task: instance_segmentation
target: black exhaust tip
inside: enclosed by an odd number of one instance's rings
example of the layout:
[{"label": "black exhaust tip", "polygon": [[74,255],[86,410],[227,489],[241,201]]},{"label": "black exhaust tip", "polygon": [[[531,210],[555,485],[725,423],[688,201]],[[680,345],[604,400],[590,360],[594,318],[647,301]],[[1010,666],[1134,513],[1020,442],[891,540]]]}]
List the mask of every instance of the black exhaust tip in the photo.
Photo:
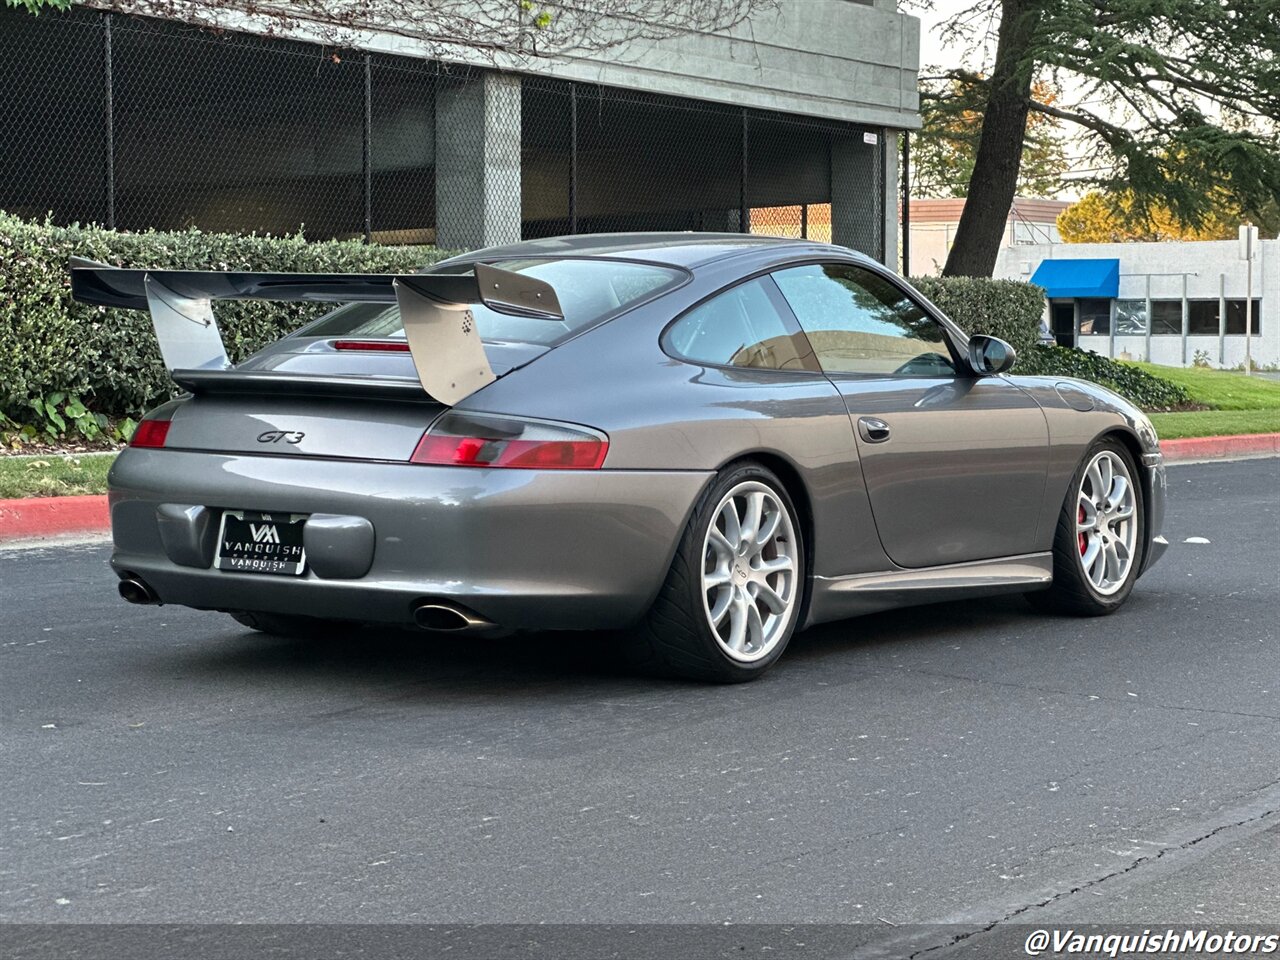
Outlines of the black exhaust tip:
[{"label": "black exhaust tip", "polygon": [[152,589],[142,580],[132,577],[119,580],[118,591],[121,597],[130,603],[142,605],[154,605],[159,603],[158,598]]}]

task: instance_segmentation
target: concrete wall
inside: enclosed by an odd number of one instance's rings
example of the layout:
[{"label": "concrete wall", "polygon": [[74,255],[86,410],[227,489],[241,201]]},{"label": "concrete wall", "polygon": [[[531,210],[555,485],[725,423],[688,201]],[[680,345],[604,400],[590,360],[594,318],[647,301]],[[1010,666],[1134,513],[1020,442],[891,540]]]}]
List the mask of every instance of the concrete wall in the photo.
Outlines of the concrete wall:
[{"label": "concrete wall", "polygon": [[[536,75],[578,80],[623,88],[898,129],[919,128],[917,79],[920,54],[920,20],[897,11],[894,0],[778,0],[778,4],[728,32],[687,34],[654,41],[637,41],[595,55],[495,60],[464,49],[443,50],[385,32],[353,31],[353,47],[394,54],[505,69]],[[250,14],[229,10],[218,14],[218,22],[229,29],[259,32],[274,26],[276,34],[309,42],[324,38],[303,20],[287,32]]]},{"label": "concrete wall", "polygon": [[[1028,281],[1043,258],[1117,258],[1120,262],[1119,299],[1146,299],[1150,274],[1150,297],[1158,300],[1181,299],[1185,272],[1187,299],[1217,299],[1223,290],[1227,299],[1245,299],[1247,269],[1235,240],[1228,241],[1100,244],[1045,244],[1003,248],[994,275]],[[1114,351],[1157,363],[1176,366],[1189,364],[1197,350],[1205,350],[1214,366],[1232,367],[1243,362],[1245,351],[1244,335],[1208,336],[1187,336],[1185,354],[1181,335],[1156,334],[1151,336],[1149,357],[1145,336],[1116,336]],[[1262,331],[1251,339],[1251,353],[1255,364],[1280,365],[1280,240],[1263,240],[1253,267],[1253,296],[1260,301]],[[1110,336],[1080,336],[1077,346],[1107,355],[1112,345]]]}]

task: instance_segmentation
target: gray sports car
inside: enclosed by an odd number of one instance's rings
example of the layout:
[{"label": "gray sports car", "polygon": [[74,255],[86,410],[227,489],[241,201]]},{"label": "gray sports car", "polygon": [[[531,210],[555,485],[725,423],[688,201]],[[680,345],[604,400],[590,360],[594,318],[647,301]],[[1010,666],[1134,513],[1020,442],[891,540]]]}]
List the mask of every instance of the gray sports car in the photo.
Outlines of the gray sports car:
[{"label": "gray sports car", "polygon": [[[1150,420],[1125,400],[1094,384],[1058,378],[1008,376],[1014,350],[995,337],[970,337],[897,276],[862,255],[826,244],[738,235],[661,234],[570,237],[481,250],[405,276],[218,273],[126,270],[75,261],[72,290],[82,302],[150,309],[166,364],[185,394],[149,413],[109,475],[115,568],[125,600],[225,611],[250,628],[301,635],[341,621],[396,624],[435,631],[610,629],[636,665],[715,682],[753,679],[777,660],[798,628],[874,610],[962,597],[1024,591],[1038,607],[1088,616],[1114,612],[1164,549],[1165,468]],[[240,364],[229,364],[210,304],[221,298],[320,300],[344,304]]]}]

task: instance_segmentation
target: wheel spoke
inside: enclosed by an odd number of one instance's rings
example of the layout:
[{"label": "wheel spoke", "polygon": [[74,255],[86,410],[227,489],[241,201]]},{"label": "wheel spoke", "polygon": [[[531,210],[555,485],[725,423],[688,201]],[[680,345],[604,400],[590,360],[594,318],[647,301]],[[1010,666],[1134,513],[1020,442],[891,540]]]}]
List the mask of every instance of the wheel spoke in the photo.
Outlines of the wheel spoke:
[{"label": "wheel spoke", "polygon": [[714,548],[720,555],[726,564],[732,564],[735,554],[734,547],[721,531],[713,526],[708,535],[708,544]]},{"label": "wheel spoke", "polygon": [[1108,580],[1113,583],[1118,583],[1122,578],[1122,571],[1121,564],[1115,542],[1107,543],[1104,551],[1105,555],[1105,575]]},{"label": "wheel spoke", "polygon": [[1123,506],[1127,506],[1130,490],[1127,478],[1116,474],[1113,479],[1111,489],[1107,499],[1107,504],[1113,511],[1118,510]]},{"label": "wheel spoke", "polygon": [[779,572],[794,570],[794,562],[791,557],[784,555],[780,555],[771,559],[762,559],[754,568],[763,571],[767,577]]},{"label": "wheel spoke", "polygon": [[782,511],[776,507],[772,511],[766,514],[758,530],[755,538],[758,548],[763,549],[773,538],[777,533],[782,521]]},{"label": "wheel spoke", "polygon": [[740,537],[741,542],[755,544],[759,543],[758,533],[761,525],[765,500],[765,494],[760,491],[753,491],[747,495],[746,509],[742,520]]},{"label": "wheel spoke", "polygon": [[721,568],[705,574],[703,580],[704,589],[709,590],[722,586],[729,583],[731,578],[730,572],[726,569]]},{"label": "wheel spoke", "polygon": [[1077,518],[1077,532],[1087,532],[1093,530],[1097,517],[1097,510],[1092,501],[1082,493],[1079,498]]},{"label": "wheel spoke", "polygon": [[714,604],[709,611],[713,627],[718,628],[723,622],[732,605],[736,595],[736,590],[731,587],[721,589],[718,593]]},{"label": "wheel spoke", "polygon": [[1101,550],[1101,544],[1099,539],[1095,535],[1088,538],[1086,549],[1081,558],[1082,564],[1092,580],[1097,584],[1097,579],[1094,575],[1093,571],[1093,567]]},{"label": "wheel spoke", "polygon": [[1094,491],[1097,502],[1102,503],[1109,494],[1111,490],[1114,472],[1114,467],[1110,456],[1104,455],[1098,459],[1098,471],[1100,484]]},{"label": "wheel spoke", "polygon": [[786,609],[787,604],[780,594],[767,584],[762,583],[757,585],[758,587],[756,598],[764,602],[771,612],[776,615],[782,614]]},{"label": "wheel spoke", "polygon": [[747,610],[748,604],[743,594],[735,588],[730,606],[730,628],[727,644],[733,651],[743,652],[747,633]]},{"label": "wheel spoke", "polygon": [[721,509],[720,516],[724,523],[723,537],[727,541],[731,556],[736,550],[736,545],[741,542],[742,529],[735,498],[728,498]]},{"label": "wheel spoke", "polygon": [[747,603],[746,608],[746,615],[748,642],[753,650],[758,650],[764,645],[764,633],[763,624],[758,607],[753,603]]},{"label": "wheel spoke", "polygon": [[[1104,495],[1104,490],[1099,468],[1099,461],[1092,462],[1085,473],[1088,480],[1090,488],[1090,493],[1089,497],[1090,501],[1095,507],[1101,503]],[[1080,496],[1084,497],[1083,488]]]}]

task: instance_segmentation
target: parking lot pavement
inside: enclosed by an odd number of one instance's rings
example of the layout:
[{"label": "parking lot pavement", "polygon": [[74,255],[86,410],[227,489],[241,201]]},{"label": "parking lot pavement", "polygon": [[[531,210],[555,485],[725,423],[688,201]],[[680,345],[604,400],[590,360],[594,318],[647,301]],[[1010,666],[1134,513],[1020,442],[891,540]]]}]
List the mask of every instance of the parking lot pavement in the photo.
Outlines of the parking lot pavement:
[{"label": "parking lot pavement", "polygon": [[116,596],[105,544],[0,551],[0,794],[0,921],[649,922],[992,923],[1006,918],[1129,921],[1280,920],[1280,859],[1273,856],[1280,803],[1280,459],[1171,467],[1170,550],[1116,617],[1086,620],[1036,616],[1018,597],[940,605],[830,624],[798,637],[777,669],[755,685],[715,687],[628,677],[599,654],[608,637],[553,635],[480,642],[382,631],[314,641],[262,638],[215,613],[125,606]]}]

